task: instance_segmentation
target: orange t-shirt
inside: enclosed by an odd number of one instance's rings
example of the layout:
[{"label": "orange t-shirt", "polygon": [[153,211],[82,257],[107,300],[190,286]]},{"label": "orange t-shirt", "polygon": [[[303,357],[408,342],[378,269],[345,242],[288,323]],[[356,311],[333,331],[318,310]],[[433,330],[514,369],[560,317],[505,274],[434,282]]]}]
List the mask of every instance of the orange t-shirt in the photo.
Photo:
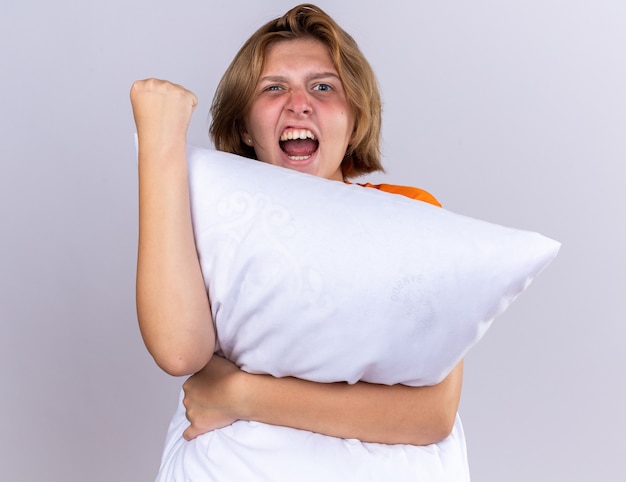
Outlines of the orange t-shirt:
[{"label": "orange t-shirt", "polygon": [[409,198],[429,203],[439,207],[441,207],[441,205],[436,198],[426,191],[418,188],[407,186],[402,186],[387,184],[378,184],[376,185],[367,183],[357,185],[365,187],[372,188],[391,193],[405,196]]}]

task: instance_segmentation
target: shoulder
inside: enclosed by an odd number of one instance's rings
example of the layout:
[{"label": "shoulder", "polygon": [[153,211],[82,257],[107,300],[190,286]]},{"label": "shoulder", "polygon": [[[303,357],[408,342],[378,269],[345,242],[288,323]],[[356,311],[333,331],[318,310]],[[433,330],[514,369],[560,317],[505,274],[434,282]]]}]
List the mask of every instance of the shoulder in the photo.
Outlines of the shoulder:
[{"label": "shoulder", "polygon": [[441,205],[433,195],[426,191],[415,187],[386,184],[375,184],[365,183],[363,184],[357,184],[363,187],[376,189],[395,194],[399,194],[407,197],[413,199],[429,203],[439,207],[441,207]]}]

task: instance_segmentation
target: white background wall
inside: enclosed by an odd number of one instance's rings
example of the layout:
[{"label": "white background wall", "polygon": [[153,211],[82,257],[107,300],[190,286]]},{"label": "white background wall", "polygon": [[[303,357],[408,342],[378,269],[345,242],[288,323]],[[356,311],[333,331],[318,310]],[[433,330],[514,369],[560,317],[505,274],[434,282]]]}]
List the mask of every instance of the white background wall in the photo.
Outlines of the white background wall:
[{"label": "white background wall", "polygon": [[[377,71],[385,101],[384,149],[389,182],[417,185],[433,191],[450,210],[505,224],[539,231],[564,242],[560,256],[496,324],[468,357],[461,413],[465,422],[473,479],[480,482],[624,480],[623,467],[626,394],[623,297],[626,286],[624,199],[626,148],[626,3],[620,0],[427,1],[319,0],[320,5],[353,34]],[[151,480],[156,472],[165,431],[181,382],[160,373],[141,344],[134,311],[134,271],[136,244],[136,168],[133,157],[133,126],[128,94],[133,79],[154,76],[173,80],[195,91],[201,99],[189,136],[194,143],[206,145],[206,113],[219,77],[242,42],[262,23],[294,5],[288,1],[110,0],[106,2],[24,0],[0,3],[0,380],[0,479],[13,482],[41,481],[86,482]]]}]

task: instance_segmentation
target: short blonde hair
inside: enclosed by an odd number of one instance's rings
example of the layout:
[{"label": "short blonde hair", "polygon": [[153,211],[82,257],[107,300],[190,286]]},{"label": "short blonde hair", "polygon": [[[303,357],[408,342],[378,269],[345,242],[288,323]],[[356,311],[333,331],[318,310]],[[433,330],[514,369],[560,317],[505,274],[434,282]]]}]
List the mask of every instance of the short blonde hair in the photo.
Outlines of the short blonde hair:
[{"label": "short blonde hair", "polygon": [[353,111],[355,122],[353,137],[342,164],[342,170],[345,177],[354,177],[368,173],[383,170],[380,158],[381,104],[377,80],[371,67],[352,37],[346,32],[329,16],[319,8],[311,4],[302,4],[291,9],[285,15],[269,22],[256,31],[246,42],[236,55],[220,81],[211,108],[212,120],[209,132],[217,149],[256,159],[255,150],[242,141],[241,134],[245,129],[244,123],[262,71],[268,46],[276,41],[306,38],[314,38],[327,46],[330,56],[342,82],[348,103]]}]

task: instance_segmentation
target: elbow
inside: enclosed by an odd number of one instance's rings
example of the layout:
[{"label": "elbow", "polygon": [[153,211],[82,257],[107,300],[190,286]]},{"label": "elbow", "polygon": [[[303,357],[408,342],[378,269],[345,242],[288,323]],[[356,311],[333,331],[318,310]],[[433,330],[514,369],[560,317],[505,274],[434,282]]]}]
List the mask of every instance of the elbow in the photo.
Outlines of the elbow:
[{"label": "elbow", "polygon": [[436,444],[448,438],[453,432],[456,420],[456,411],[452,413],[442,410],[441,412],[433,415],[428,424],[424,425],[423,423],[416,425],[411,432],[406,443],[413,445],[422,446]]},{"label": "elbow", "polygon": [[416,441],[410,442],[415,445],[426,445],[438,443],[449,437],[452,433],[455,427],[462,386],[463,366],[462,360],[446,378],[440,384],[430,387],[434,396],[430,405],[430,409],[426,418],[427,422],[423,425],[421,431],[419,428],[420,421],[418,416],[413,427]]},{"label": "elbow", "polygon": [[438,443],[449,437],[452,433],[455,427],[462,388],[463,370],[464,361],[461,361],[439,386],[441,397],[433,414],[430,437],[433,443]]},{"label": "elbow", "polygon": [[182,356],[172,357],[157,356],[153,355],[155,362],[163,371],[172,376],[176,377],[189,376],[201,370],[208,362],[208,360],[203,364],[194,360],[190,360]]},{"label": "elbow", "polygon": [[174,329],[156,329],[150,324],[146,322],[144,318],[140,317],[139,322],[141,333],[145,346],[157,365],[166,373],[173,376],[186,376],[196,373],[206,366],[212,355],[215,347],[215,340],[211,333],[206,330]]},{"label": "elbow", "polygon": [[449,437],[452,433],[454,429],[456,420],[456,410],[452,413],[442,413],[438,418],[431,428],[429,436],[430,440],[429,443],[432,444],[438,443]]},{"label": "elbow", "polygon": [[148,349],[155,362],[163,371],[172,376],[179,377],[192,375],[204,368],[211,358],[213,351],[213,346],[201,346],[179,348],[168,346],[164,347],[152,346],[147,345]]}]

